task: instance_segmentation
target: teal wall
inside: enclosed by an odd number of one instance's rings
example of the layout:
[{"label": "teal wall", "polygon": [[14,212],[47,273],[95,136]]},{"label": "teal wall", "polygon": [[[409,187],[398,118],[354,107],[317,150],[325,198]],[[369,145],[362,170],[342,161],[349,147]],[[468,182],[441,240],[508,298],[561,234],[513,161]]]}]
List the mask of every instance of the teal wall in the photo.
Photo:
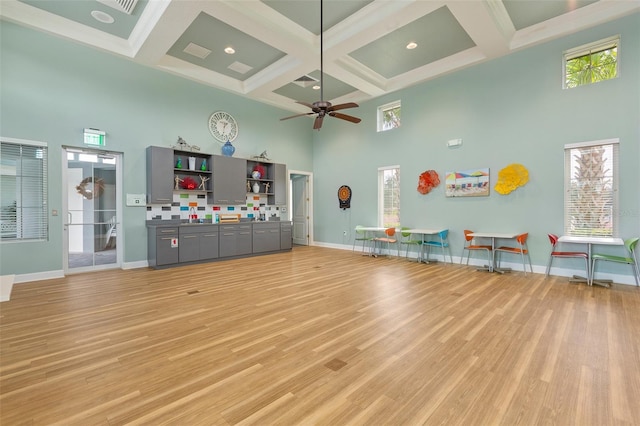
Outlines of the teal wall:
[{"label": "teal wall", "polygon": [[[107,150],[123,152],[124,193],[146,193],[145,148],[150,145],[174,146],[179,135],[189,143],[200,146],[202,151],[219,154],[220,147],[209,133],[207,124],[209,115],[216,110],[225,110],[235,117],[239,125],[239,135],[234,143],[237,157],[250,157],[266,150],[273,161],[287,164],[291,169],[308,171],[312,169],[312,134],[308,131],[307,120],[280,122],[279,118],[290,113],[223,91],[205,86],[120,58],[0,20],[0,84],[0,136],[47,142],[49,147],[49,210],[62,210],[61,169],[62,146],[82,146],[83,128],[92,127],[107,131]],[[0,243],[0,275],[33,273],[62,270],[62,216],[50,216],[49,242]],[[124,262],[145,261],[147,256],[145,223],[146,213],[144,208],[124,207],[122,228],[125,236]]]},{"label": "teal wall", "polygon": [[[83,127],[96,127],[107,131],[107,148],[124,153],[124,193],[145,193],[144,148],[149,145],[171,146],[179,136],[209,152],[219,152],[205,124],[211,111],[226,110],[236,117],[240,126],[236,156],[247,157],[267,149],[271,158],[293,169],[314,172],[314,241],[328,245],[351,245],[355,224],[377,224],[377,170],[379,166],[401,165],[402,224],[414,227],[449,227],[454,257],[461,254],[463,229],[506,232],[529,231],[533,264],[545,265],[548,254],[547,232],[563,233],[563,146],[568,143],[614,138],[620,138],[620,236],[640,235],[640,197],[638,171],[640,160],[640,13],[629,17],[522,51],[367,102],[348,112],[363,119],[359,125],[328,118],[320,132],[311,131],[311,120],[277,120],[288,113],[229,93],[181,79],[123,59],[8,23],[0,23],[1,71],[0,135],[49,142],[49,209],[61,209],[61,145],[80,146]],[[513,162],[525,164],[530,174],[530,183],[505,197],[492,191],[488,198],[445,198],[443,183],[428,195],[420,195],[416,190],[419,173],[434,168],[444,181],[444,171],[489,167],[492,188],[500,169]],[[562,90],[562,51],[617,34],[621,35],[620,78],[571,90]],[[0,274],[24,274],[62,269],[62,218],[51,217],[50,241],[43,243],[0,244]],[[146,260],[145,209],[124,208],[125,263]],[[398,99],[402,100],[402,128],[376,133],[376,107]],[[338,209],[337,188],[346,183],[354,191],[350,210]],[[447,149],[445,141],[461,137],[465,143],[460,149]]]},{"label": "teal wall", "polygon": [[[367,102],[351,112],[364,119],[358,126],[328,119],[314,144],[314,172],[315,240],[346,245],[353,239],[353,229],[357,224],[377,226],[377,168],[383,166],[399,165],[401,170],[401,223],[406,226],[428,228],[444,227],[450,229],[454,256],[460,256],[463,245],[463,230],[530,233],[529,245],[534,264],[545,265],[550,251],[547,233],[563,234],[563,196],[564,144],[613,138],[620,139],[620,237],[640,236],[640,196],[638,170],[640,162],[640,13],[629,17],[519,52]],[[620,78],[570,90],[562,90],[562,51],[617,34],[621,35]],[[444,171],[475,169],[490,168],[492,190],[489,197],[467,198],[446,198],[444,191]],[[499,170],[511,163],[521,163],[529,169],[530,183],[506,196],[493,191]],[[402,126],[395,130],[376,133],[376,107],[398,99],[402,101]],[[418,175],[428,169],[437,170],[443,183],[426,196],[417,193]],[[337,190],[342,184],[352,187],[351,210],[338,209]],[[463,146],[456,149],[446,148],[445,141],[463,138]]]}]

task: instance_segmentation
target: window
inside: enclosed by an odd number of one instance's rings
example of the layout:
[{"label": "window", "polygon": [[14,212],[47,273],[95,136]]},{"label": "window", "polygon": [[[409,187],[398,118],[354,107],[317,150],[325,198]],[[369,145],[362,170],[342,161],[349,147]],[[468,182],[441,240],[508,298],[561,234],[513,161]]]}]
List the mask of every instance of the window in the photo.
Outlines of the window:
[{"label": "window", "polygon": [[400,224],[400,170],[399,166],[392,166],[390,167],[382,167],[378,169],[378,225],[386,228],[391,227],[398,227]]},{"label": "window", "polygon": [[0,142],[0,217],[1,233],[0,238],[2,242],[20,240],[44,240],[48,239],[47,190],[47,144],[43,143],[3,138]]},{"label": "window", "polygon": [[384,131],[400,127],[401,123],[401,101],[399,100],[394,102],[383,105],[378,107],[377,120],[377,132]]},{"label": "window", "polygon": [[565,200],[564,205],[565,215],[564,226],[566,235],[581,236],[618,237],[616,214],[618,210],[618,139],[565,145]]},{"label": "window", "polygon": [[564,53],[564,88],[572,88],[611,79],[616,78],[618,73],[618,50],[620,39],[618,36],[612,38],[606,39],[570,50]]}]

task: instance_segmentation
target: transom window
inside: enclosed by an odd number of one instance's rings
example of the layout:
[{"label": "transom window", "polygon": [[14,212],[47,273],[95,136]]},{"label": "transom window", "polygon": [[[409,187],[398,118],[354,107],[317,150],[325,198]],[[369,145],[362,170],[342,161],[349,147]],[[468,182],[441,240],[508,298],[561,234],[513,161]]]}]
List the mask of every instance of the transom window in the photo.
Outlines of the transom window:
[{"label": "transom window", "polygon": [[565,146],[565,179],[564,226],[566,235],[577,236],[618,237],[618,231],[617,215],[618,209],[618,156],[619,144],[617,139],[610,140],[571,144]]},{"label": "transom window", "polygon": [[377,132],[385,131],[400,127],[401,123],[401,101],[399,100],[378,107],[377,120]]},{"label": "transom window", "polygon": [[569,50],[564,53],[564,88],[571,88],[616,78],[618,74],[618,49],[620,40],[619,36],[617,36]]}]

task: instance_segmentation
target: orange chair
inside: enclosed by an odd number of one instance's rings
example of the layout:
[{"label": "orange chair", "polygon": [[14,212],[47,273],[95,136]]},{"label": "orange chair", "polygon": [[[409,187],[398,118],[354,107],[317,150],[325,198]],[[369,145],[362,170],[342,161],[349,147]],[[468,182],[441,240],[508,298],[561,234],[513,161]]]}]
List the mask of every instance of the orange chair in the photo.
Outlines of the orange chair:
[{"label": "orange chair", "polygon": [[465,245],[463,251],[460,262],[461,264],[464,257],[464,251],[467,250],[467,259],[466,264],[469,265],[469,259],[471,251],[486,251],[487,253],[489,265],[493,264],[492,251],[492,245],[477,245],[471,244],[473,239],[474,238],[470,235],[474,232],[470,230],[464,230],[465,241]]},{"label": "orange chair", "polygon": [[572,280],[569,281],[574,282],[584,282],[589,283],[590,281],[589,258],[588,253],[584,252],[566,251],[556,251],[556,246],[558,242],[558,236],[554,234],[548,234],[548,237],[551,244],[551,251],[547,265],[545,276],[549,276],[551,265],[553,258],[579,258],[584,259],[585,263],[586,278],[574,275]]},{"label": "orange chair", "polygon": [[[396,230],[394,226],[393,228],[389,228],[385,229],[385,237],[377,237],[373,239],[374,245],[374,255],[375,253],[375,248],[379,242],[381,245],[386,242],[387,248],[387,253],[390,254],[390,244],[397,244],[397,239],[395,236]],[[399,246],[398,249],[397,247],[399,257]],[[382,247],[379,248],[382,249]]]},{"label": "orange chair", "polygon": [[522,261],[524,274],[526,275],[526,268],[524,256],[526,255],[528,259],[530,267],[531,273],[533,273],[531,262],[528,249],[526,243],[528,237],[528,233],[524,233],[516,236],[517,247],[506,246],[502,246],[494,249],[494,256],[497,256],[496,259],[497,266],[496,269],[500,270],[500,261],[501,253],[520,254]]}]

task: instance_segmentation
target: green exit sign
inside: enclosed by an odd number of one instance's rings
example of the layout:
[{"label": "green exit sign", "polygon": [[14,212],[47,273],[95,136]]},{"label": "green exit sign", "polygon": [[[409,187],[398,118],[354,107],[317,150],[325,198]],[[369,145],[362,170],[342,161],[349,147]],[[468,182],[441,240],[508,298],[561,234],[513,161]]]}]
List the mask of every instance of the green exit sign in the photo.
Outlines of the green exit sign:
[{"label": "green exit sign", "polygon": [[84,144],[88,145],[99,146],[105,146],[105,138],[106,132],[97,129],[89,128],[84,128]]}]

